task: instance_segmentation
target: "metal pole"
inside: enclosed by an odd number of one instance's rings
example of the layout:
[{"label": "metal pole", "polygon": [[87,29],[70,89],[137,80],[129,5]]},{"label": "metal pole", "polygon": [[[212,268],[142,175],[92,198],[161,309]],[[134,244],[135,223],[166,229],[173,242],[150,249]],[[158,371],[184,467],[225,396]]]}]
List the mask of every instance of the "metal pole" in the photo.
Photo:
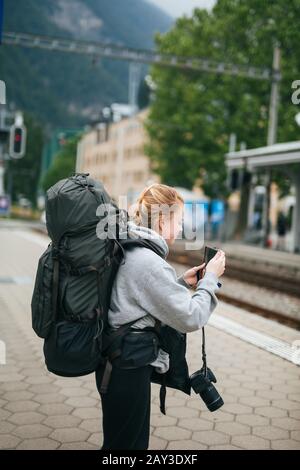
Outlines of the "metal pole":
[{"label": "metal pole", "polygon": [[[267,145],[269,146],[275,144],[277,140],[278,115],[279,95],[280,69],[280,49],[277,42],[274,47],[273,54],[273,70],[270,101],[269,112],[268,134],[267,139]],[[270,194],[272,178],[272,170],[267,168],[266,173],[266,188],[265,199],[264,222],[264,238],[263,242],[265,247],[267,247],[268,243],[270,228],[269,220],[270,204]]]},{"label": "metal pole", "polygon": [[[0,143],[0,195],[5,195],[4,184],[5,162],[4,159],[4,144],[1,140]],[[4,108],[0,108],[0,131],[6,131],[9,129],[5,129],[5,125],[6,111]]]},{"label": "metal pole", "polygon": [[3,145],[0,141],[0,196],[5,194],[4,187],[4,175],[5,169],[4,164],[5,166],[4,157]]},{"label": "metal pole", "polygon": [[128,100],[131,107],[132,114],[135,114],[137,110],[137,97],[139,84],[141,69],[141,65],[138,63],[134,62],[130,62],[129,67],[129,89],[128,93],[129,97]]},{"label": "metal pole", "polygon": [[278,112],[279,96],[280,69],[280,49],[277,43],[274,48],[273,57],[273,74],[272,81],[270,102],[269,111],[269,117],[268,132],[267,145],[272,145],[276,143],[277,139]]}]

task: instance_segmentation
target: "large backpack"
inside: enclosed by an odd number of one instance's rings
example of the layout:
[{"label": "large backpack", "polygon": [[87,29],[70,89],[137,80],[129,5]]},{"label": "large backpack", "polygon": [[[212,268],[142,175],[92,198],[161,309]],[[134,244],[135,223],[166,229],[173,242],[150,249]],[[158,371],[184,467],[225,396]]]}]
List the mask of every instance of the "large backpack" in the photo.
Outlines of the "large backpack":
[{"label": "large backpack", "polygon": [[[122,339],[137,320],[131,321],[112,333],[109,328],[107,319],[112,287],[119,265],[125,261],[125,251],[137,246],[147,247],[163,257],[163,252],[149,240],[141,239],[119,238],[120,231],[126,234],[128,212],[119,210],[106,192],[101,182],[96,182],[85,174],[75,174],[74,176],[60,181],[47,191],[46,202],[46,224],[51,243],[39,259],[31,305],[32,315],[32,326],[37,335],[44,339],[44,352],[46,365],[49,371],[61,376],[74,377],[88,374],[93,372],[103,365],[104,371],[102,390],[105,394],[109,381],[112,362],[121,352],[117,345],[122,343]],[[154,328],[146,328],[157,333],[162,347],[170,354],[170,369],[164,374],[159,374],[153,370],[151,381],[161,385],[160,395],[161,411],[165,414],[166,387],[172,387],[190,395],[190,388],[187,363],[185,358],[186,346],[186,335],[180,333],[157,320]],[[110,231],[111,237],[100,238],[102,231]],[[104,204],[107,212],[96,212],[100,204]],[[115,223],[116,231],[109,229]]]},{"label": "large backpack", "polygon": [[[112,285],[120,263],[124,261],[124,251],[118,239],[121,227],[127,226],[128,212],[119,210],[106,191],[101,183],[89,178],[89,174],[76,174],[71,177],[60,181],[49,189],[46,196],[46,223],[51,242],[39,260],[34,289],[31,303],[32,317],[32,326],[37,335],[44,339],[44,348],[45,362],[49,371],[62,376],[76,376],[85,375],[95,371],[104,360],[103,341],[103,333],[106,329]],[[123,326],[118,334],[125,332],[135,322],[131,322]]]}]

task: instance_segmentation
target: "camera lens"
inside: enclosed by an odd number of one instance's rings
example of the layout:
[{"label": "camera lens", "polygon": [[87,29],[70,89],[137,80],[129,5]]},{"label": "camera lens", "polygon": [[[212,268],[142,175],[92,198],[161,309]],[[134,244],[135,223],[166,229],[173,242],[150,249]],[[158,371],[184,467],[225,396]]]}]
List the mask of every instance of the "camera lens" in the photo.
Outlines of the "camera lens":
[{"label": "camera lens", "polygon": [[209,387],[200,393],[200,395],[202,399],[205,403],[207,407],[210,411],[214,411],[220,408],[224,404],[223,400],[216,389],[213,385],[210,385]]}]

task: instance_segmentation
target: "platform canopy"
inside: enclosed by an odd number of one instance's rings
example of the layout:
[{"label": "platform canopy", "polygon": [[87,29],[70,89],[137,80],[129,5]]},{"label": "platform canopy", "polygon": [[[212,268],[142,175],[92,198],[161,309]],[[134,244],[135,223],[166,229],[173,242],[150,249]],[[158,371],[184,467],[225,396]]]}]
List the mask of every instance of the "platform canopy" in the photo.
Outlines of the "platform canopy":
[{"label": "platform canopy", "polygon": [[280,143],[269,146],[233,152],[225,153],[227,167],[230,169],[237,169],[245,167],[250,171],[253,169],[260,167],[266,167],[284,165],[295,163],[300,163],[300,141],[296,141],[292,142]]},{"label": "platform canopy", "polygon": [[[274,167],[278,167],[285,170],[289,175],[294,184],[296,200],[293,216],[292,230],[293,234],[293,246],[295,252],[300,253],[300,165],[291,165],[300,163],[300,141],[280,143],[264,147],[246,150],[242,150],[225,154],[227,169],[232,170],[245,169],[251,173],[257,171],[261,168]],[[254,191],[252,186],[249,191]],[[248,218],[250,212],[248,210]]]}]

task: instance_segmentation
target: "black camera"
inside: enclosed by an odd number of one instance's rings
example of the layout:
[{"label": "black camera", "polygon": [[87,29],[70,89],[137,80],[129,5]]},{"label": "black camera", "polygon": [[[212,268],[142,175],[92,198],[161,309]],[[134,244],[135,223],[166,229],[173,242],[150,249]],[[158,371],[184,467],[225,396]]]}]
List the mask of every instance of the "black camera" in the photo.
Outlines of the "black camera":
[{"label": "black camera", "polygon": [[199,394],[205,403],[208,409],[212,412],[220,408],[224,404],[223,400],[214,386],[212,382],[216,383],[217,381],[215,376],[211,370],[204,366],[202,368],[194,373],[190,376],[191,386],[195,393]]}]

